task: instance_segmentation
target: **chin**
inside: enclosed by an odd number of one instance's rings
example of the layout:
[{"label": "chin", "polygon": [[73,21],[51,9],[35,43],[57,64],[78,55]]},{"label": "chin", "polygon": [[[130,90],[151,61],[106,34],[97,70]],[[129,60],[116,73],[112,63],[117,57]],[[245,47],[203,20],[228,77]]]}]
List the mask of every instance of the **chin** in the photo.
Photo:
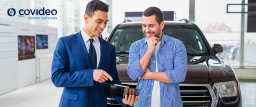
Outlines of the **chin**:
[{"label": "chin", "polygon": [[144,33],[145,34],[147,38],[153,37],[157,37],[158,39],[158,36],[154,34],[150,36],[149,36]]},{"label": "chin", "polygon": [[101,34],[96,33],[92,35],[95,35],[93,36],[99,37]]},{"label": "chin", "polygon": [[153,37],[157,37],[158,39],[158,36],[154,35],[152,36],[147,36],[147,38]]}]

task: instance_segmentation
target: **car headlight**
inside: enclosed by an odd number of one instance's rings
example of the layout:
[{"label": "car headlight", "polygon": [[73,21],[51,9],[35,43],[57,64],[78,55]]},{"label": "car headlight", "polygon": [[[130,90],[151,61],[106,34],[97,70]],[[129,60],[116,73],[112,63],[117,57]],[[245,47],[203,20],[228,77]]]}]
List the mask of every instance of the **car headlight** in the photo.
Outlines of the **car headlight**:
[{"label": "car headlight", "polygon": [[226,81],[228,82],[224,82],[214,83],[214,88],[215,86],[217,90],[220,95],[220,97],[225,98],[229,97],[233,97],[238,96],[238,90],[236,81]]}]

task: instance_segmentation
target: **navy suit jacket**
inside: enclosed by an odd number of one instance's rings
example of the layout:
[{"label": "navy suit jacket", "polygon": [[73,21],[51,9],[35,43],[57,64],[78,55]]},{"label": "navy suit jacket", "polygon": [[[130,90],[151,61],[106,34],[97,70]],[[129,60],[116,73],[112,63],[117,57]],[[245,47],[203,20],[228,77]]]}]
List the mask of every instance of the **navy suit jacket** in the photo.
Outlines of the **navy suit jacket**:
[{"label": "navy suit jacket", "polygon": [[[82,37],[81,32],[68,36],[59,38],[56,48],[54,52],[53,60],[51,70],[52,70],[51,75],[51,79],[53,83],[56,87],[64,87],[62,95],[60,100],[59,107],[107,107],[106,95],[103,88],[102,84],[93,80],[93,69],[91,69],[91,66],[88,53]],[[119,80],[117,71],[116,66],[116,56],[115,47],[111,44],[99,37],[100,42],[100,46],[101,54],[98,69],[102,69],[112,76],[113,81],[108,80],[105,82],[112,84],[121,84]],[[122,98],[118,97],[114,97],[122,106]]]}]

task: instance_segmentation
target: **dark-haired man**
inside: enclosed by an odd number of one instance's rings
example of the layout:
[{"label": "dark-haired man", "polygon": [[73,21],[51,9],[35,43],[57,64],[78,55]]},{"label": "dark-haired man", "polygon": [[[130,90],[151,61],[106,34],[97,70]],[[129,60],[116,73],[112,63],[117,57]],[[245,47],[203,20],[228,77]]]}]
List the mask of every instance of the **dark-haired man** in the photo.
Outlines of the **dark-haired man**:
[{"label": "dark-haired man", "polygon": [[[52,81],[56,87],[64,87],[60,102],[59,107],[107,107],[107,101],[102,84],[104,82],[112,84],[120,84],[117,72],[116,65],[116,58],[115,47],[101,38],[99,37],[103,31],[106,27],[108,20],[107,11],[108,13],[108,5],[98,0],[92,0],[87,4],[86,9],[84,16],[85,25],[83,29],[79,32],[75,34],[69,36],[63,37],[59,39],[55,50],[52,65]],[[133,105],[139,97],[131,96],[123,98],[114,97],[122,105],[126,104]]]},{"label": "dark-haired man", "polygon": [[139,79],[138,83],[136,87],[139,93],[140,99],[136,102],[135,107],[181,107],[183,106],[180,94],[179,87],[179,83],[184,81],[186,75],[187,65],[187,55],[185,47],[181,41],[163,34],[162,30],[164,27],[163,14],[159,8],[155,7],[149,7],[143,12],[142,17],[142,29],[147,38],[137,41],[131,45],[129,55],[129,63],[127,72],[130,78],[134,80]]}]

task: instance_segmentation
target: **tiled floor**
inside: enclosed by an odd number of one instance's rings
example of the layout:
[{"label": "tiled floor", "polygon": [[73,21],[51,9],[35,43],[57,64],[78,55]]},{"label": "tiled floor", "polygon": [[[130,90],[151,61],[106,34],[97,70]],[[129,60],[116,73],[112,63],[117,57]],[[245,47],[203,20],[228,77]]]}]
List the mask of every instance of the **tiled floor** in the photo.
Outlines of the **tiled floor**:
[{"label": "tiled floor", "polygon": [[241,81],[240,79],[240,86],[242,93],[242,101],[243,101],[242,103],[243,107],[256,107],[256,81]]},{"label": "tiled floor", "polygon": [[16,90],[0,96],[0,107],[58,107],[63,88],[56,88],[52,83],[50,79],[49,79],[42,82],[37,83],[23,88]]},{"label": "tiled floor", "polygon": [[[58,107],[58,104],[61,96],[62,90],[62,88],[56,88],[52,83],[50,79],[49,79],[42,82],[34,84],[30,86],[16,90],[0,96],[0,107]],[[242,91],[242,95],[243,99],[242,98],[243,103],[243,107],[256,107],[256,81],[240,81],[240,86]]]}]

